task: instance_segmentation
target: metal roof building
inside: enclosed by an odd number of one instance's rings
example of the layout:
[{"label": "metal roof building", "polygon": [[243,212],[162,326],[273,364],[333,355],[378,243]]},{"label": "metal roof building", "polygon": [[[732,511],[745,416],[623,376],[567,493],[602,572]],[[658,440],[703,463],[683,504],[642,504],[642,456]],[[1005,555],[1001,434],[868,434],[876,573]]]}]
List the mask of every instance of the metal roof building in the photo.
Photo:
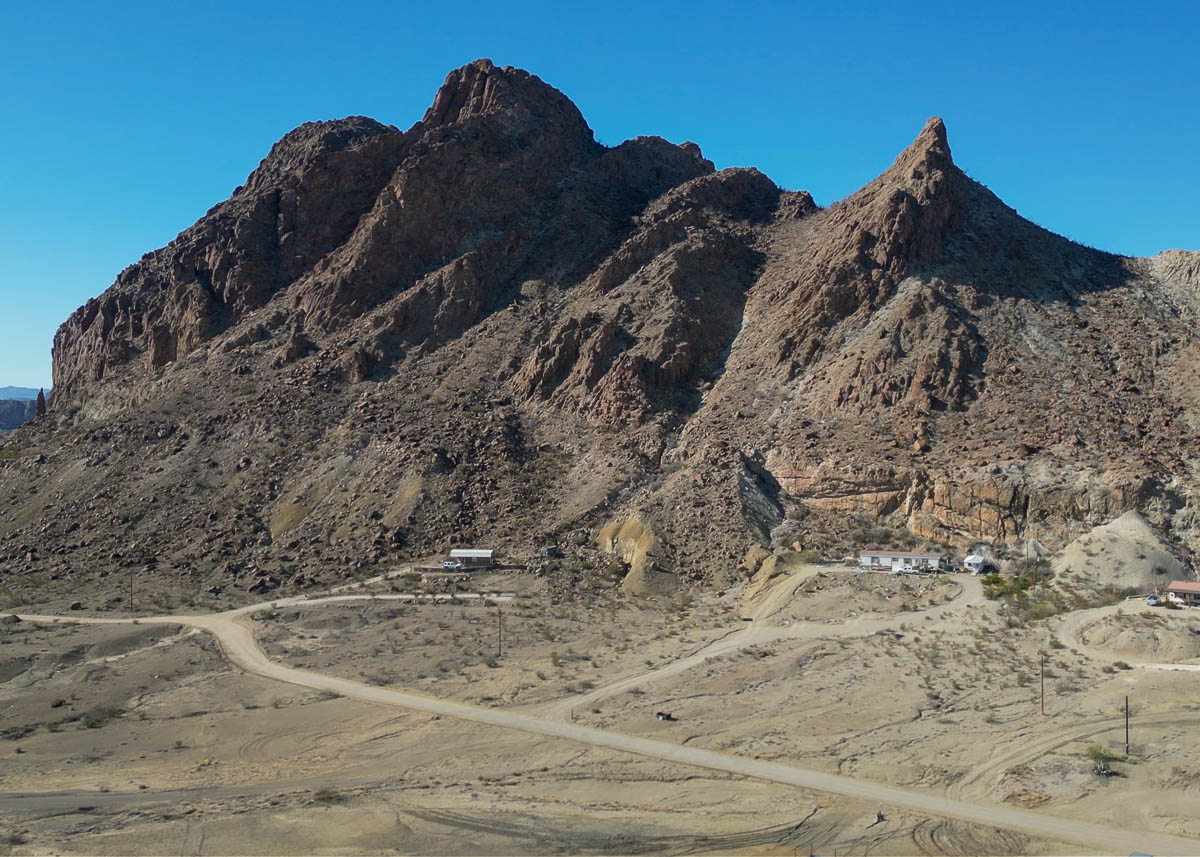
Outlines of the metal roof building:
[{"label": "metal roof building", "polygon": [[494,551],[490,549],[452,549],[449,554],[450,560],[460,562],[464,568],[488,568],[494,564]]}]

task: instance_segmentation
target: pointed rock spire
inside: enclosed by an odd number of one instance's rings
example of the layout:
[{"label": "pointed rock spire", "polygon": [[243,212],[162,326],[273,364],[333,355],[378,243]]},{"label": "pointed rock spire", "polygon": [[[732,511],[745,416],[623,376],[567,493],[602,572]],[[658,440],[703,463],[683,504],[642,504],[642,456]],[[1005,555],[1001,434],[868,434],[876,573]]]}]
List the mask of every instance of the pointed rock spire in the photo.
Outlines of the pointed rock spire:
[{"label": "pointed rock spire", "polygon": [[949,231],[962,220],[967,202],[966,179],[954,164],[944,123],[939,117],[931,117],[913,142],[896,159],[892,166],[864,190],[869,192],[864,200],[874,211],[880,243],[874,248],[875,259],[885,266],[898,271],[913,263],[926,263],[940,252]]},{"label": "pointed rock spire", "polygon": [[950,157],[950,152],[945,125],[940,117],[934,116],[927,120],[922,130],[910,148],[924,148],[928,149],[939,148],[945,152],[946,156]]},{"label": "pointed rock spire", "polygon": [[904,184],[922,203],[933,185],[941,185],[955,169],[944,123],[940,117],[931,117],[913,142],[899,156],[884,176],[892,182]]},{"label": "pointed rock spire", "polygon": [[39,418],[43,416],[47,413],[47,405],[44,392],[44,388],[40,388],[36,400],[36,405],[35,418]]}]

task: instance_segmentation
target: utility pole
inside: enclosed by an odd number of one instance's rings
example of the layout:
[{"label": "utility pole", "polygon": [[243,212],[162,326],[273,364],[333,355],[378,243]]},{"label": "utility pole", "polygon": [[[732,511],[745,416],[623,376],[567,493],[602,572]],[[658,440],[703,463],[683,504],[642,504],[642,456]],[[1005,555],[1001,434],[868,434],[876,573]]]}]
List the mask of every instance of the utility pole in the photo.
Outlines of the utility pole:
[{"label": "utility pole", "polygon": [[1045,674],[1044,670],[1045,660],[1045,656],[1044,652],[1040,652],[1040,675],[1041,697],[1041,715],[1044,721],[1045,715]]},{"label": "utility pole", "polygon": [[1127,694],[1125,697],[1125,754],[1128,758],[1129,752],[1129,698]]},{"label": "utility pole", "polygon": [[498,657],[503,657],[503,618],[502,609],[497,605],[498,629]]},{"label": "utility pole", "polygon": [[132,617],[134,610],[134,569],[131,565],[130,569],[129,582],[129,608]]}]

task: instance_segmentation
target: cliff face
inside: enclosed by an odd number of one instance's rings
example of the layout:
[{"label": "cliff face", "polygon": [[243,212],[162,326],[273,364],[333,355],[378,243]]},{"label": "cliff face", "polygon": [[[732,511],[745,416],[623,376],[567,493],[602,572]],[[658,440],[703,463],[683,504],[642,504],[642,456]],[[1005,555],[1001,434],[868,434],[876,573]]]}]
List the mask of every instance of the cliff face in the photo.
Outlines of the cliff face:
[{"label": "cliff face", "polygon": [[[636,532],[632,581],[648,587],[733,580],[750,546],[849,551],[855,532],[880,520],[950,544],[1036,536],[1052,545],[1134,507],[1188,548],[1198,547],[1195,450],[1200,427],[1200,254],[1175,251],[1139,261],[1079,246],[1027,222],[954,165],[944,124],[933,118],[879,179],[823,210],[804,192],[783,192],[755,169],[714,170],[696,146],[643,137],[606,149],[567,98],[528,73],[480,60],[451,73],[423,118],[405,133],[362,117],[304,125],[284,137],[236,192],[163,249],[148,254],[63,324],[56,337],[52,417],[21,432],[46,460],[7,465],[0,478],[28,481],[28,467],[62,475],[58,496],[31,498],[45,518],[52,565],[82,562],[99,551],[222,586],[284,586],[456,542],[481,541],[530,557],[547,541],[585,550],[602,533]],[[83,522],[94,537],[54,532],[63,514]],[[0,521],[0,554],[29,534]]]}]

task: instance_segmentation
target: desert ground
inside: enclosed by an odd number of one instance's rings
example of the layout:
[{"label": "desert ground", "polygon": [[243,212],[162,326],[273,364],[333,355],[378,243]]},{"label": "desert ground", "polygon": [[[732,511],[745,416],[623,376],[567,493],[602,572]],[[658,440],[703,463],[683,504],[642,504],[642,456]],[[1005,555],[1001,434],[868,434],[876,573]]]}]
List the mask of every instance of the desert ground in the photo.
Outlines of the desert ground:
[{"label": "desert ground", "polygon": [[[0,623],[0,853],[125,854],[175,853],[336,854],[707,853],[976,854],[1094,853],[1103,848],[1089,822],[1179,854],[1200,851],[1200,825],[1193,812],[1200,783],[1200,747],[1187,738],[1199,721],[1200,616],[1129,600],[1028,619],[968,575],[886,576],[837,565],[804,565],[720,594],[664,598],[624,596],[618,588],[585,603],[559,599],[542,579],[516,573],[481,575],[472,593],[435,597],[407,587],[413,575],[367,581],[325,597],[292,597],[244,607],[217,622],[183,615],[118,619],[71,610],[60,620],[23,612]],[[903,790],[905,806],[773,780],[768,772],[794,768]],[[763,778],[645,754],[666,745],[765,765]],[[272,680],[235,652],[228,629],[238,629],[283,671]],[[338,691],[297,686],[291,676],[319,676]],[[978,809],[974,824],[933,799]],[[1030,823],[1048,820],[1065,835],[1031,832]],[[429,711],[405,706],[406,693],[431,701]],[[1131,706],[1129,751],[1124,744],[1125,697]],[[485,721],[512,714],[516,729]],[[1110,853],[1130,853],[1125,840],[1113,839]],[[1095,773],[1099,755],[1115,775]]]}]

